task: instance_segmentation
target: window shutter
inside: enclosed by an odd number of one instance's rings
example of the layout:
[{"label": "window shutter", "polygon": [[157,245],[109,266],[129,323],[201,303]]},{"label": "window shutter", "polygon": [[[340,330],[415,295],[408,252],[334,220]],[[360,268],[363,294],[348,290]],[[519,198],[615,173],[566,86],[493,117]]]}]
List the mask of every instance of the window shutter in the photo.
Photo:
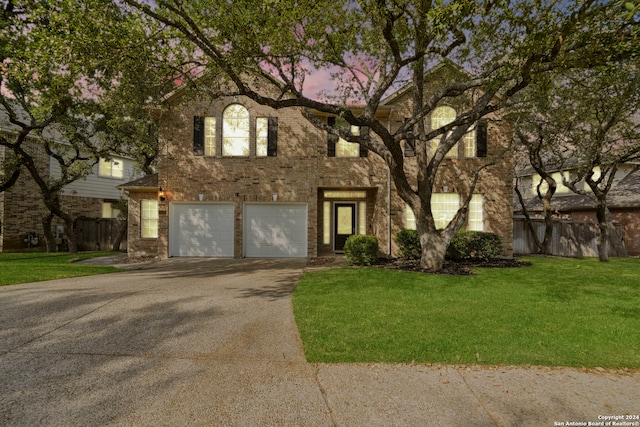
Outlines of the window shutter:
[{"label": "window shutter", "polygon": [[[328,133],[327,136],[327,156],[330,157],[335,157],[336,155],[336,142],[338,141],[338,137],[337,136],[330,133]],[[334,127],[335,125],[335,121],[336,121],[335,117],[328,117],[327,122],[330,127]]]},{"label": "window shutter", "polygon": [[[414,148],[409,141],[408,137],[404,143],[404,156],[407,157],[413,157],[415,156],[415,152]],[[411,119],[409,118],[405,118],[404,121],[405,124]],[[413,142],[415,145],[415,141],[410,141]]]},{"label": "window shutter", "polygon": [[268,117],[268,125],[267,148],[267,156],[277,156],[277,145],[278,123],[278,117]]},{"label": "window shutter", "polygon": [[482,121],[477,124],[476,133],[476,157],[487,157],[487,125],[486,121]]},{"label": "window shutter", "polygon": [[[368,155],[368,149],[361,144],[360,143],[359,152],[359,157],[367,157]],[[369,133],[369,127],[365,126],[364,126],[360,128],[360,136],[363,137],[368,137]]]},{"label": "window shutter", "polygon": [[204,135],[204,117],[200,116],[194,116],[193,137],[193,154],[196,156],[204,156],[204,144],[205,140]]}]

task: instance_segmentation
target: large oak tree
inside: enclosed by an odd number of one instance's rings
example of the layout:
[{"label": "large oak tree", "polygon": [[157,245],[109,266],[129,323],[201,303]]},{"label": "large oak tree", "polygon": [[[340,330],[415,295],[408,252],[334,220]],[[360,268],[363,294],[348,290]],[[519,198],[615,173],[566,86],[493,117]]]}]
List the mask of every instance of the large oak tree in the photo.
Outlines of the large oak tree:
[{"label": "large oak tree", "polygon": [[[148,172],[157,152],[157,137],[154,123],[145,104],[167,90],[166,83],[172,84],[165,71],[155,68],[146,58],[150,57],[156,44],[151,33],[125,9],[109,2],[66,0],[62,1],[7,0],[0,2],[2,15],[0,39],[0,107],[8,122],[0,136],[0,143],[8,154],[0,170],[0,192],[10,188],[22,173],[35,181],[47,211],[43,213],[43,229],[49,250],[56,249],[51,228],[53,216],[59,217],[64,223],[70,252],[77,252],[77,240],[74,228],[75,216],[61,197],[64,186],[87,176],[99,159],[119,154],[129,155],[139,160],[141,170]],[[38,158],[41,153],[59,165],[60,176],[51,176],[49,170]]]},{"label": "large oak tree", "polygon": [[[554,69],[587,68],[628,56],[638,51],[637,13],[629,13],[622,2],[589,0],[577,1],[362,0],[270,1],[241,0],[233,1],[123,0],[148,16],[149,25],[162,30],[174,53],[166,59],[186,69],[205,70],[209,76],[224,77],[233,87],[233,94],[246,96],[261,104],[276,108],[301,107],[316,127],[362,145],[382,158],[387,163],[398,194],[414,211],[422,249],[421,265],[436,270],[442,267],[446,246],[465,220],[471,193],[446,229],[437,231],[431,209],[431,196],[438,171],[448,151],[479,119],[502,108],[537,75]],[[391,132],[384,123],[376,119],[376,111],[387,94],[410,83],[413,108],[410,119],[396,130]],[[433,91],[426,91],[423,78],[429,67],[448,58],[466,68],[470,73]],[[431,130],[423,123],[440,102],[457,96],[467,96],[472,102],[450,124]],[[311,111],[342,117],[349,124],[369,128],[369,133],[356,136],[329,127]],[[307,93],[304,83],[318,71],[331,72],[335,91],[325,94]],[[401,147],[405,140],[413,144],[419,166],[417,176],[407,176]],[[436,150],[429,152],[428,142],[436,137],[440,142]],[[252,83],[257,76],[265,83],[257,90]],[[356,114],[347,102],[361,106]]]}]

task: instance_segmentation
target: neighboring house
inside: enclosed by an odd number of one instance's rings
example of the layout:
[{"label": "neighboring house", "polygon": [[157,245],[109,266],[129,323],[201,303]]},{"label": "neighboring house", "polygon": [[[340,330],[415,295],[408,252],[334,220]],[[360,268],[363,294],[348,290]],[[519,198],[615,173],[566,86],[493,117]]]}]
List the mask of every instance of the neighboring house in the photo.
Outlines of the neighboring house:
[{"label": "neighboring house", "polygon": [[[18,251],[32,249],[45,249],[44,238],[42,230],[42,218],[46,211],[39,188],[27,171],[23,170],[16,184],[5,192],[0,193],[0,251]],[[85,178],[69,184],[62,193],[62,199],[72,214],[79,218],[89,218],[93,219],[117,217],[118,213],[111,205],[125,195],[115,187],[136,177],[133,160],[117,157],[107,159],[103,159],[93,167],[93,172]],[[28,150],[33,153],[39,167],[47,176],[56,177],[60,174],[59,163],[48,156],[37,139],[32,138],[27,141]],[[65,240],[65,231],[61,221],[54,220],[55,228],[54,233],[63,244]],[[10,150],[0,145],[0,164]],[[5,124],[2,129],[7,137],[13,137]]]},{"label": "neighboring house", "polygon": [[[378,236],[381,254],[397,254],[395,235],[400,229],[416,227],[413,215],[396,193],[386,163],[376,155],[344,140],[333,137],[311,125],[296,108],[274,110],[243,97],[191,98],[179,91],[167,97],[160,113],[160,139],[164,147],[160,156],[157,182],[151,177],[122,185],[129,195],[129,224],[128,249],[130,256],[267,257],[313,257],[342,252],[346,239],[352,234],[368,234]],[[498,165],[483,172],[472,203],[468,228],[498,233],[504,242],[507,254],[511,254],[512,232],[512,192],[513,170],[510,156],[503,155],[510,136],[496,124],[491,123],[468,134],[442,163],[440,179],[435,184],[433,207],[439,226],[444,226],[456,211],[471,180],[471,173],[482,161],[478,157],[499,157]],[[409,115],[410,92],[402,90],[387,99],[377,113],[392,130],[399,127]],[[443,105],[426,121],[437,127],[455,118],[455,105]],[[433,84],[448,77],[451,67],[439,66],[426,75]],[[416,163],[412,151],[405,150],[406,169],[415,171]],[[327,123],[334,124],[337,118],[325,116]]]},{"label": "neighboring house", "polygon": [[[635,256],[640,255],[640,173],[638,164],[628,163],[619,165],[612,187],[607,196],[607,205],[612,215],[613,223],[623,228],[623,238],[628,255]],[[597,223],[595,201],[589,196],[576,194],[563,184],[562,174],[569,179],[570,167],[562,171],[557,169],[550,171],[557,184],[557,190],[551,200],[554,219],[577,222]],[[543,208],[536,189],[541,180],[539,175],[531,168],[526,168],[517,173],[518,187],[525,201],[526,208],[532,218],[543,218]],[[514,198],[514,212],[516,216],[522,213],[522,207],[517,198]],[[592,191],[587,184],[581,181],[577,186],[588,192]],[[543,194],[546,189],[546,182],[541,189]],[[599,169],[595,169],[595,179],[599,173]]]}]

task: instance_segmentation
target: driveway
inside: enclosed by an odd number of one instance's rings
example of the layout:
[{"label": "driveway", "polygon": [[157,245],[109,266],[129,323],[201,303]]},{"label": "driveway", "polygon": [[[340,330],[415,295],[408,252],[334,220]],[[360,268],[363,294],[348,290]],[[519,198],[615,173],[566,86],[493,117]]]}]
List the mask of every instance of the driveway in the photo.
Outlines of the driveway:
[{"label": "driveway", "polygon": [[623,372],[501,367],[485,368],[389,365],[318,365],[306,364],[292,313],[290,295],[305,266],[305,260],[230,260],[172,259],[136,271],[4,287],[0,288],[0,425],[197,425],[352,426],[356,425],[521,426],[552,426],[554,422],[598,421],[598,416],[640,413],[640,376],[637,371]]}]

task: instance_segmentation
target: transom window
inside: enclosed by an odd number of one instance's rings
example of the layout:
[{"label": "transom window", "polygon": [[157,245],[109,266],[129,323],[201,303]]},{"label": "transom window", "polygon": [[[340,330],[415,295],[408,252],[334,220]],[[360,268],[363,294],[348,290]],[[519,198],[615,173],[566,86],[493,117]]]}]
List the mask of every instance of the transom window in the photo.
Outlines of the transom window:
[{"label": "transom window", "polygon": [[239,104],[231,104],[223,111],[222,136],[222,152],[223,156],[249,156],[250,148],[250,118],[248,110],[243,106]]}]

